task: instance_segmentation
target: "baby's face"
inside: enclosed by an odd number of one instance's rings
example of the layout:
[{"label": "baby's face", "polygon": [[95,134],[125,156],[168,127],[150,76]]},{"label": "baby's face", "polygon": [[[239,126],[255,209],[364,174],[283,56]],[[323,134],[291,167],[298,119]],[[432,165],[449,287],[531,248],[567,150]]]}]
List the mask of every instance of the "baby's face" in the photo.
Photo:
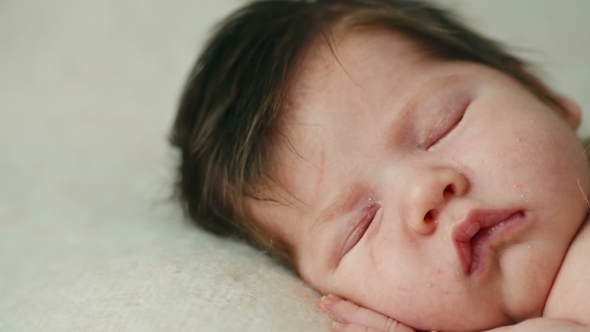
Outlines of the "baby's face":
[{"label": "baby's face", "polygon": [[337,41],[334,58],[326,46],[317,45],[309,51],[292,91],[293,107],[286,120],[287,135],[293,145],[283,147],[277,155],[275,174],[289,192],[276,189],[275,196],[287,205],[264,202],[252,202],[254,216],[293,246],[298,270],[307,282],[322,293],[337,294],[416,328],[455,330],[480,330],[541,314],[545,301],[569,244],[585,217],[588,170],[582,147],[573,130],[577,114],[560,115],[507,76],[484,66],[465,62],[448,62],[430,59],[410,40],[401,35],[376,29],[354,32]]}]

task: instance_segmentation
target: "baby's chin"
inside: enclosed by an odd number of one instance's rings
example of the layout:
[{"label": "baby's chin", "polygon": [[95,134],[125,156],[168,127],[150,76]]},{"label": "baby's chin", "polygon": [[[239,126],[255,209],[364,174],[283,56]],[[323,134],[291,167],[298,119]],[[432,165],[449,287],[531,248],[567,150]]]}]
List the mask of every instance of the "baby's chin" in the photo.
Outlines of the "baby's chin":
[{"label": "baby's chin", "polygon": [[473,331],[485,331],[504,326],[513,325],[521,322],[525,320],[541,316],[545,301],[539,300],[532,301],[531,296],[528,296],[529,300],[516,301],[515,303],[519,302],[523,306],[518,310],[512,312],[506,307],[501,308],[482,305],[471,305],[467,307],[459,305],[455,305],[451,302],[445,304],[445,309],[426,312],[415,311],[404,316],[396,316],[393,312],[389,317],[398,317],[398,321],[418,331],[450,331],[454,332]]},{"label": "baby's chin", "polygon": [[514,324],[511,320],[505,317],[501,318],[494,314],[489,316],[481,315],[468,316],[466,315],[460,315],[460,317],[448,315],[429,315],[429,318],[416,319],[411,322],[404,322],[400,320],[400,322],[418,331],[450,331],[454,332],[473,331],[485,331],[502,326]]},{"label": "baby's chin", "polygon": [[[374,298],[375,302],[365,303],[368,307],[375,306],[373,310],[380,312],[404,324],[417,330],[436,331],[484,331],[521,322],[528,319],[541,316],[551,289],[554,278],[562,260],[558,259],[549,260],[547,255],[543,256],[546,260],[533,260],[523,263],[528,256],[519,256],[516,252],[508,256],[503,256],[499,263],[507,270],[513,273],[502,273],[504,283],[501,288],[494,284],[484,288],[490,290],[479,294],[476,289],[467,287],[452,288],[452,279],[441,283],[447,286],[432,292],[427,289],[419,289],[405,293],[409,297],[403,298],[399,297]],[[528,271],[526,279],[522,277],[523,271]]]},{"label": "baby's chin", "polygon": [[503,311],[496,308],[471,306],[466,308],[459,305],[455,305],[451,302],[445,304],[445,308],[438,310],[420,310],[418,307],[415,311],[407,312],[402,314],[384,311],[379,311],[386,315],[395,319],[401,323],[410,327],[418,331],[451,331],[455,332],[472,331],[484,331],[507,325],[514,324],[514,320],[508,316]]}]

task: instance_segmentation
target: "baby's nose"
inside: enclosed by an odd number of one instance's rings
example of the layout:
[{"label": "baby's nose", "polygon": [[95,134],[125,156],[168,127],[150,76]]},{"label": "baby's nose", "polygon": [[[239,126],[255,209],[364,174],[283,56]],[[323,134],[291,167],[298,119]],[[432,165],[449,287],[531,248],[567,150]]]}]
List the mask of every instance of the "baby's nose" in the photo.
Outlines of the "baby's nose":
[{"label": "baby's nose", "polygon": [[415,180],[409,183],[409,188],[407,197],[409,210],[407,223],[410,229],[419,234],[426,235],[430,234],[435,231],[439,216],[446,203],[454,197],[462,196],[467,192],[468,186],[468,182],[464,175],[452,168],[443,168],[445,169],[424,170],[415,174],[414,178]]}]

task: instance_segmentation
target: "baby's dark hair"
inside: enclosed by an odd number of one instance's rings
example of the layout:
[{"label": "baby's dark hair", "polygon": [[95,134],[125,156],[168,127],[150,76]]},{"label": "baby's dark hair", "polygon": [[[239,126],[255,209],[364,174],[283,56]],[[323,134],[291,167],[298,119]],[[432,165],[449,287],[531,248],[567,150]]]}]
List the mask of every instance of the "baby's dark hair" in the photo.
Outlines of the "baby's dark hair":
[{"label": "baby's dark hair", "polygon": [[420,44],[434,58],[470,61],[492,67],[514,78],[539,98],[561,112],[561,106],[540,82],[528,71],[524,62],[508,53],[501,45],[481,36],[458,21],[450,12],[419,0],[320,0],[312,1],[266,0],[256,1],[237,11],[223,22],[204,49],[188,79],[170,137],[171,143],[180,150],[181,157],[176,188],[176,192],[188,217],[202,228],[216,234],[241,239],[270,252],[292,266],[290,248],[282,241],[263,229],[249,213],[244,203],[246,198],[265,199],[260,193],[262,188],[274,182],[270,169],[277,143],[284,136],[282,118],[289,103],[289,87],[300,65],[304,49],[319,39],[331,45],[332,30],[337,26],[347,29],[370,26],[378,26],[404,33]]}]

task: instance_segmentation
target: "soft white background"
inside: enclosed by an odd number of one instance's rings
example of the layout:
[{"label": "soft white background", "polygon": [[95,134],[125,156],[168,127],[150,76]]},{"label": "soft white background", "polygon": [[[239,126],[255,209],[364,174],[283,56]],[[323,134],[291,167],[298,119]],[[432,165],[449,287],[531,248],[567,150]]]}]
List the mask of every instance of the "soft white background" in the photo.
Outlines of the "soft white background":
[{"label": "soft white background", "polygon": [[[327,321],[313,311],[316,294],[261,254],[238,243],[217,240],[183,223],[178,207],[168,200],[174,169],[174,155],[167,146],[166,138],[184,79],[213,23],[244,1],[230,0],[52,0],[0,0],[0,331],[327,331]],[[590,0],[446,0],[439,3],[456,6],[473,26],[509,44],[544,69],[543,77],[555,88],[576,98],[587,113],[590,109]],[[590,122],[584,121],[581,133],[590,134]]]}]

